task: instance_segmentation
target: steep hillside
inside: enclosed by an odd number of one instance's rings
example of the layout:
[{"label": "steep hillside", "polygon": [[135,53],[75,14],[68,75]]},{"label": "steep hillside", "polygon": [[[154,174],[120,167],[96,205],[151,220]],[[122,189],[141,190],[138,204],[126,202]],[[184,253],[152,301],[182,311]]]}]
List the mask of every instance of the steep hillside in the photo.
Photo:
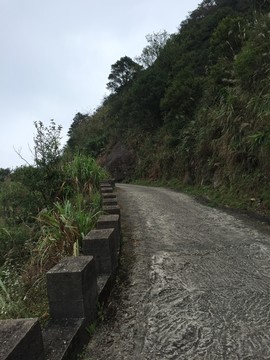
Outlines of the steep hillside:
[{"label": "steep hillside", "polygon": [[[112,67],[107,86],[111,93],[93,114],[77,114],[71,126],[67,148],[73,152],[78,151],[100,157],[105,164],[106,157],[114,147],[124,149],[131,154],[127,171],[119,177],[128,179],[170,179],[175,178],[187,184],[206,187],[222,194],[230,194],[231,198],[236,198],[263,212],[268,212],[270,208],[270,193],[268,188],[270,174],[270,2],[263,0],[204,0],[179,27],[179,31],[169,36],[165,31],[147,36],[148,45],[137,59],[133,60],[126,56],[118,60]],[[121,158],[111,154],[110,158],[116,158],[117,166],[121,165]],[[114,170],[113,163],[110,170]]]}]

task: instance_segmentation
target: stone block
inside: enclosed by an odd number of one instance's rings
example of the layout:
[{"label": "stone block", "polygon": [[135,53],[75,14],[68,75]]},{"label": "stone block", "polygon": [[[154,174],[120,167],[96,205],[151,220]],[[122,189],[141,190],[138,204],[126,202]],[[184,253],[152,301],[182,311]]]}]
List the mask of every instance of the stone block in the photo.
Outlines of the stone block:
[{"label": "stone block", "polygon": [[43,330],[43,334],[45,354],[45,360],[74,360],[78,358],[78,353],[80,353],[85,345],[89,340],[89,334],[87,334],[86,327],[89,324],[83,319],[61,319],[59,320],[50,320]]},{"label": "stone block", "polygon": [[117,199],[118,198],[110,198],[108,199],[103,199],[103,205],[105,206],[112,205],[116,205],[118,204]]},{"label": "stone block", "polygon": [[102,193],[102,198],[105,199],[112,199],[116,198],[116,193]]},{"label": "stone block", "polygon": [[105,304],[108,299],[112,289],[115,283],[115,274],[107,274],[105,275],[99,275],[98,278],[98,290],[99,288],[98,295],[99,293],[98,298],[99,304],[101,305]]},{"label": "stone block", "polygon": [[120,209],[119,205],[103,205],[103,211],[107,214],[116,214],[120,216]]},{"label": "stone block", "polygon": [[11,320],[0,320],[0,360],[45,360],[44,349],[40,325],[38,319],[16,319]]},{"label": "stone block", "polygon": [[113,227],[108,229],[98,230],[92,230],[87,234],[83,240],[83,253],[86,255],[91,255],[95,258],[96,270],[98,275],[103,274],[109,274],[114,272],[116,268],[117,264],[117,248],[115,242],[115,231]]},{"label": "stone block", "polygon": [[111,187],[105,186],[100,188],[102,194],[103,193],[113,193],[113,188]]},{"label": "stone block", "polygon": [[120,244],[120,236],[121,232],[120,223],[120,219],[119,215],[115,214],[113,215],[101,215],[98,220],[96,225],[97,229],[103,229],[114,228],[115,230],[115,240],[117,249],[119,250]]},{"label": "stone block", "polygon": [[92,256],[79,256],[77,257],[68,257],[64,259],[51,269],[47,274],[47,289],[49,301],[50,314],[53,319],[74,318],[85,318],[92,322],[96,319],[97,281],[97,277],[94,259]]},{"label": "stone block", "polygon": [[100,187],[112,187],[111,183],[107,181],[102,182],[100,183]]},{"label": "stone block", "polygon": [[104,185],[105,186],[109,186],[107,185],[114,187],[115,185],[115,179],[109,179],[105,180],[101,180],[100,182],[101,187],[102,186]]}]

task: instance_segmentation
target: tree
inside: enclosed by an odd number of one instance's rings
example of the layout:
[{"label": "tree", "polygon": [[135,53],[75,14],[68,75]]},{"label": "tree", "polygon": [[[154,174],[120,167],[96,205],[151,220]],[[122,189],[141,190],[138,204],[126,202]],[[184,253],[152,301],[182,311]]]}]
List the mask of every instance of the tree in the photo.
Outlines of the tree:
[{"label": "tree", "polygon": [[74,131],[83,123],[88,120],[89,116],[89,114],[83,114],[79,112],[75,115],[75,116],[71,125],[68,131],[68,136],[70,137],[72,136]]},{"label": "tree", "polygon": [[127,92],[123,102],[121,111],[120,113],[123,120],[123,127],[130,129],[135,127],[147,130],[152,129],[150,130],[156,129],[162,125],[162,120],[160,110],[160,101],[164,94],[166,86],[166,78],[162,72],[160,72],[158,67],[150,67],[143,72],[134,82]]},{"label": "tree", "polygon": [[52,121],[51,119],[49,127],[45,127],[41,121],[34,123],[37,133],[34,139],[34,160],[37,166],[43,167],[48,165],[52,165],[58,161],[61,155],[60,142],[61,138],[60,134],[63,126],[59,125],[57,126],[53,119]]},{"label": "tree", "polygon": [[245,21],[244,17],[227,16],[222,20],[219,23],[216,29],[213,33],[210,42],[210,56],[212,61],[214,62],[221,58],[225,58],[232,61],[241,49],[245,40],[245,25],[249,25]]},{"label": "tree", "polygon": [[137,61],[142,64],[146,68],[152,65],[158,57],[162,48],[164,47],[167,41],[170,37],[170,35],[164,30],[157,33],[150,34],[146,35],[146,37],[148,44],[143,50],[141,55],[135,59],[137,60]]},{"label": "tree", "polygon": [[108,78],[110,80],[107,84],[107,88],[113,92],[117,93],[133,80],[138,72],[142,70],[142,66],[135,62],[130,58],[126,56],[125,57],[121,57],[116,63],[111,66],[111,72]]},{"label": "tree", "polygon": [[253,11],[265,12],[269,11],[270,7],[269,1],[267,0],[216,0],[217,7],[218,6],[224,7],[225,6],[230,7],[237,11],[241,13],[249,13]]},{"label": "tree", "polygon": [[4,182],[7,177],[11,174],[11,170],[8,168],[0,168],[0,182]]},{"label": "tree", "polygon": [[61,133],[62,126],[55,123],[52,119],[49,126],[47,127],[40,121],[34,123],[37,133],[34,139],[34,150],[33,150],[35,165],[35,182],[36,184],[35,189],[41,193],[46,204],[53,203],[59,195],[59,191],[63,179],[62,178],[61,169],[59,165],[61,159],[62,151],[60,147]]},{"label": "tree", "polygon": [[163,113],[164,117],[164,121],[168,123],[177,120],[179,124],[179,129],[186,125],[187,122],[192,118],[199,103],[202,93],[202,77],[197,76],[194,73],[193,68],[183,67],[174,78],[170,85],[166,90],[165,94],[161,102],[161,109]]},{"label": "tree", "polygon": [[270,34],[269,30],[270,26],[270,19],[268,15],[265,15],[257,18],[248,34],[248,39],[235,59],[234,64],[234,71],[242,87],[249,91],[254,89],[257,93],[260,88],[261,89],[260,96],[264,93],[269,93],[270,54]]},{"label": "tree", "polygon": [[89,120],[89,114],[83,114],[79,112],[75,115],[75,116],[71,125],[69,129],[67,135],[68,133],[69,138],[67,142],[68,147],[73,150],[75,150],[76,146],[77,145],[78,145],[79,140],[77,134],[80,133],[80,129],[84,127],[84,125],[87,125],[87,123]]}]

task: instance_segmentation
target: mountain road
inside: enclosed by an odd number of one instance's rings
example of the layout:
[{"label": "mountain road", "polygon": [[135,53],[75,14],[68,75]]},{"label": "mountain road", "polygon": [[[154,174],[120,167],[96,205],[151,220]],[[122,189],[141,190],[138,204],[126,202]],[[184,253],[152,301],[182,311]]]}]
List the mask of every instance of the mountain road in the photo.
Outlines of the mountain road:
[{"label": "mountain road", "polygon": [[97,328],[85,352],[85,360],[165,360],[169,359],[176,360],[225,360],[263,360],[270,359],[270,230],[268,224],[242,215],[207,206],[184,194],[169,189],[120,184],[117,187],[117,195],[121,210],[123,241],[119,275],[106,308],[103,314],[104,320]]}]

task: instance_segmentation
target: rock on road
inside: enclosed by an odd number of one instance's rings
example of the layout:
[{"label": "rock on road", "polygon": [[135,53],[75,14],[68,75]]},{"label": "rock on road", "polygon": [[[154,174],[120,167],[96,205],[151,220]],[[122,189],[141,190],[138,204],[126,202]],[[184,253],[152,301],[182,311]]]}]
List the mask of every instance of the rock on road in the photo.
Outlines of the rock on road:
[{"label": "rock on road", "polygon": [[270,359],[270,236],[269,229],[223,211],[202,205],[187,195],[166,189],[120,184],[117,188],[123,225],[123,255],[132,254],[130,263],[126,264],[129,279],[115,286],[108,308],[114,308],[114,315],[101,324],[90,342],[86,351],[85,360],[121,359],[130,360],[203,359],[207,360],[232,359],[259,360]]}]

